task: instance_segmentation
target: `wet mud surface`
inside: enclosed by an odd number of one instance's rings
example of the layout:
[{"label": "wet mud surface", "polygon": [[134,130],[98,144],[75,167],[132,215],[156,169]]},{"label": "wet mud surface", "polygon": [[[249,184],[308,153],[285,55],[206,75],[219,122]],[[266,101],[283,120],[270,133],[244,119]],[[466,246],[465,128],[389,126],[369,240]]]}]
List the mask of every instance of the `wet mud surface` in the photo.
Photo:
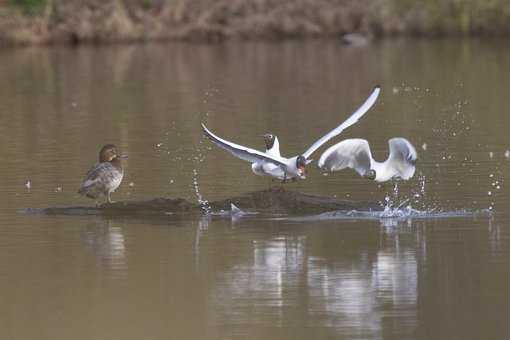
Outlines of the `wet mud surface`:
[{"label": "wet mud surface", "polygon": [[342,200],[336,198],[316,195],[287,190],[280,187],[274,187],[269,189],[246,193],[242,195],[221,200],[210,202],[205,205],[200,205],[181,198],[157,198],[140,201],[121,201],[97,206],[64,206],[40,208],[30,208],[22,211],[26,213],[50,215],[74,215],[78,216],[93,215],[112,217],[126,217],[186,215],[198,215],[207,212],[230,211],[232,203],[241,210],[270,214],[301,215],[318,214],[331,211],[346,210],[383,210],[377,202],[357,202]]}]

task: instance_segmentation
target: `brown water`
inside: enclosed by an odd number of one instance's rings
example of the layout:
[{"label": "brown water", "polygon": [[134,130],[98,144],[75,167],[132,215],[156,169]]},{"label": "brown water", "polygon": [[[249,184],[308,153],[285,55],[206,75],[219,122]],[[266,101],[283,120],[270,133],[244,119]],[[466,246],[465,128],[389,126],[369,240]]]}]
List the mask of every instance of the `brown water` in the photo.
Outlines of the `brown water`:
[{"label": "brown water", "polygon": [[[333,41],[274,43],[230,43],[222,45],[163,45],[0,50],[0,186],[3,197],[0,204],[0,339],[329,339],[333,338],[438,339],[504,339],[510,330],[510,199],[509,174],[510,162],[503,153],[510,148],[508,104],[510,62],[508,41],[391,41],[364,48],[346,48]],[[205,217],[199,220],[107,220],[97,217],[53,217],[21,214],[22,208],[72,204],[94,204],[75,193],[84,172],[95,162],[100,145],[113,141],[129,154],[124,183],[112,197],[117,201],[165,196],[212,200],[269,187],[270,179],[252,176],[249,165],[214,147],[201,137],[200,122],[206,122],[215,133],[243,144],[263,148],[259,135],[269,131],[279,135],[283,155],[297,154],[351,112],[378,82],[384,88],[378,104],[360,123],[347,131],[343,137],[366,137],[377,159],[385,158],[388,138],[404,135],[416,145],[420,156],[416,178],[394,190],[392,183],[378,186],[347,171],[325,177],[312,168],[308,180],[289,185],[288,189],[357,200],[383,200],[387,195],[396,205],[408,198],[414,208],[432,211],[429,219],[313,220],[269,220],[255,215],[239,219]],[[466,210],[465,217],[434,218],[433,213]],[[490,207],[495,214],[477,214]],[[29,179],[33,185],[29,191],[24,184]]]}]

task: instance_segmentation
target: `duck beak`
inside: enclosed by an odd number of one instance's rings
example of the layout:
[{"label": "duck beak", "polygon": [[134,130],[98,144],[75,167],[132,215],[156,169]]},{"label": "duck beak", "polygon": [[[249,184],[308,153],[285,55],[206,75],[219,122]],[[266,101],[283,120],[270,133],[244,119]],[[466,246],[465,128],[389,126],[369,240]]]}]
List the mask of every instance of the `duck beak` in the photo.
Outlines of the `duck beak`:
[{"label": "duck beak", "polygon": [[128,159],[128,155],[126,154],[122,154],[118,157],[121,159]]}]

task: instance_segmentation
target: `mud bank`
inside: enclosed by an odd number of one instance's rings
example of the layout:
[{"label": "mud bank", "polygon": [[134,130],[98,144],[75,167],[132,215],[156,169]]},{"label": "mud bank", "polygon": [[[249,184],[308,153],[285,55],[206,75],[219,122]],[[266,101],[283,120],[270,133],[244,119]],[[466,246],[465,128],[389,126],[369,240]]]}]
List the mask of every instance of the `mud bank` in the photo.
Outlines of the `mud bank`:
[{"label": "mud bank", "polygon": [[356,202],[340,200],[332,197],[326,197],[285,190],[278,187],[247,193],[242,195],[222,200],[211,202],[205,207],[180,198],[158,198],[141,201],[127,201],[104,204],[97,207],[91,206],[70,206],[27,209],[23,213],[51,215],[74,215],[78,216],[91,215],[110,217],[153,217],[190,216],[203,214],[205,210],[211,212],[230,211],[232,202],[243,211],[270,214],[301,215],[316,214],[330,211],[347,210],[383,210],[377,202]]},{"label": "mud bank", "polygon": [[179,0],[173,1],[151,0],[30,0],[18,1],[0,0],[0,44],[38,44],[94,42],[98,43],[173,40],[203,41],[214,42],[226,39],[267,39],[339,37],[349,33],[358,33],[364,37],[394,35],[454,35],[491,34],[510,35],[510,3],[506,0],[433,0],[429,1],[411,0]]}]

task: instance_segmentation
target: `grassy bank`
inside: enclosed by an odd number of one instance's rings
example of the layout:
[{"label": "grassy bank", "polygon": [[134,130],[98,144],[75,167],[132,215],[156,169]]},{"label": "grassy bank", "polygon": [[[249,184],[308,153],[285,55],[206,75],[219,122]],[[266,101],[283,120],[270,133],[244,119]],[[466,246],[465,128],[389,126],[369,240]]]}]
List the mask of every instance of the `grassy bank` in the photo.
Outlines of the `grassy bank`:
[{"label": "grassy bank", "polygon": [[0,43],[7,44],[105,42],[116,42],[177,39],[184,40],[215,41],[226,39],[271,39],[317,37],[332,37],[353,32],[376,36],[395,35],[510,35],[510,1],[506,0],[285,0],[69,0],[0,0]]}]

